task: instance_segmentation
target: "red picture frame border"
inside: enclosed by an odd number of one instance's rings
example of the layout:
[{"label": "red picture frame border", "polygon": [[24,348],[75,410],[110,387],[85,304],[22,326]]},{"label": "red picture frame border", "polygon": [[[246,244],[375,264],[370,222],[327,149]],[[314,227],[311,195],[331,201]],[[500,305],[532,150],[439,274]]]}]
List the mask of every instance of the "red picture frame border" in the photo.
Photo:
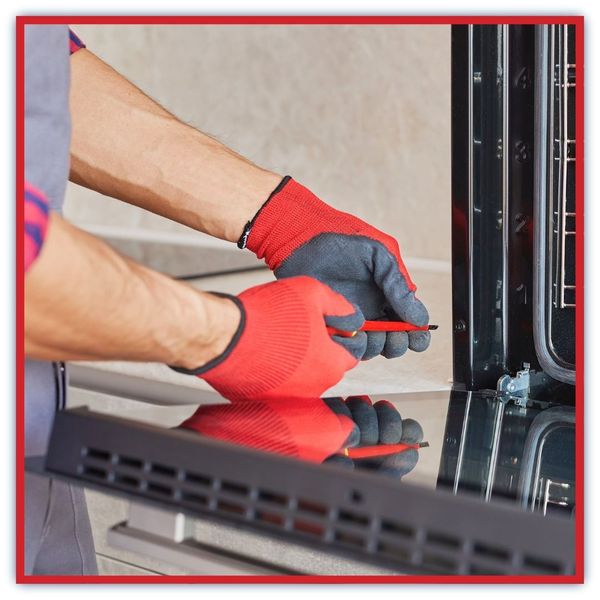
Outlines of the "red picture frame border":
[{"label": "red picture frame border", "polygon": [[[584,87],[584,16],[515,16],[334,16],[88,16],[17,16],[16,21],[16,306],[16,461],[15,559],[17,583],[142,583],[162,584],[185,583],[457,583],[583,583],[584,577],[584,304]],[[576,281],[577,296],[576,317],[576,460],[575,571],[573,575],[546,576],[456,576],[451,575],[345,576],[146,576],[142,575],[70,576],[48,576],[26,575],[24,571],[24,316],[24,254],[23,221],[24,169],[24,27],[29,24],[194,25],[439,25],[470,24],[566,24],[576,26],[576,79],[577,83],[576,110]]]}]

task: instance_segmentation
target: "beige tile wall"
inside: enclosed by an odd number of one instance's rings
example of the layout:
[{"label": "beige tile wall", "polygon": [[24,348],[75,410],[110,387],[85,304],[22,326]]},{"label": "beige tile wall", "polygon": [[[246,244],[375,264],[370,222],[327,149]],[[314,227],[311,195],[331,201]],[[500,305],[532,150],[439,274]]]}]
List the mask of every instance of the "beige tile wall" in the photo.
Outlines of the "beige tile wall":
[{"label": "beige tile wall", "polygon": [[[336,207],[357,214],[399,238],[404,255],[444,260],[450,258],[450,28],[445,26],[77,26],[73,29],[87,42],[88,47],[182,119],[206,131],[258,163],[283,173],[290,173]],[[182,234],[190,230],[75,186],[70,186],[65,214],[79,224],[106,225]]]}]

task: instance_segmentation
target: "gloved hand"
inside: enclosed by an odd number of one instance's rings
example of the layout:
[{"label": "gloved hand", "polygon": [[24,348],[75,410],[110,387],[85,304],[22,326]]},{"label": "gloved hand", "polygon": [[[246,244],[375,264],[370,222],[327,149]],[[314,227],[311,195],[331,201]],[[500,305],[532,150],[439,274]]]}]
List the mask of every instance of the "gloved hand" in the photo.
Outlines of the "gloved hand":
[{"label": "gloved hand", "polygon": [[[423,430],[418,422],[409,418],[403,419],[392,403],[386,400],[381,400],[373,404],[368,396],[354,396],[346,399],[338,398],[329,398],[324,400],[331,410],[341,417],[344,416],[351,419],[355,425],[354,435],[346,441],[346,448],[366,447],[378,445],[382,445],[381,450],[385,450],[384,446],[391,444],[417,444],[423,440]],[[342,453],[335,454],[327,459],[326,463],[355,468],[369,469],[378,473],[400,479],[414,469],[418,461],[419,455],[417,449],[407,449],[400,452],[377,457],[361,458],[351,458]]]},{"label": "gloved hand", "polygon": [[208,405],[200,406],[194,414],[179,426],[207,436],[223,440],[231,443],[319,463],[343,447],[356,428],[351,419],[343,415],[339,416],[329,409],[321,398],[280,398],[262,400],[237,402],[232,404]]},{"label": "gloved hand", "polygon": [[[426,308],[415,296],[416,287],[410,277],[401,258],[397,241],[352,215],[335,210],[291,178],[285,177],[251,222],[246,225],[238,246],[247,247],[265,261],[279,279],[300,275],[308,275],[325,283],[360,308],[366,320],[402,320],[418,326],[428,325],[429,317]],[[409,349],[420,352],[428,347],[431,338],[428,331],[411,332],[368,332],[368,340],[361,359],[366,360],[381,354],[388,358],[401,356]],[[347,340],[339,343],[353,343]]]},{"label": "gloved hand", "polygon": [[346,371],[354,367],[366,344],[366,335],[362,331],[342,346],[344,338],[327,334],[327,326],[346,331],[355,331],[363,324],[363,316],[346,299],[315,279],[307,277],[297,277],[252,287],[233,299],[243,315],[238,330],[224,352],[214,360],[194,371],[174,367],[176,371],[196,375],[205,380],[223,396],[233,402],[249,399],[262,400],[281,397],[290,398],[317,397],[340,380]]},{"label": "gloved hand", "polygon": [[359,459],[353,460],[343,453],[348,448],[401,443],[416,444],[422,440],[423,433],[419,424],[411,419],[402,419],[392,404],[384,400],[372,405],[368,397],[349,397],[345,403],[342,398],[321,399],[317,398],[285,398],[237,402],[232,404],[204,405],[179,426],[213,438],[244,446],[319,463],[323,462],[345,466],[370,469],[400,479],[414,468],[418,460],[418,451],[413,449],[377,458]]}]

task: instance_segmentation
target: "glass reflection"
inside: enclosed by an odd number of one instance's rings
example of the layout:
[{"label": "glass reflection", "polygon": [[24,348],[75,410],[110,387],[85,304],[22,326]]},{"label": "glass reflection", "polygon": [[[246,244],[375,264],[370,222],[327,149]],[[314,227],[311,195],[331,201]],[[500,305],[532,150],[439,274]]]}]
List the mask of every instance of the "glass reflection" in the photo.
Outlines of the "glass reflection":
[{"label": "glass reflection", "polygon": [[302,399],[203,405],[179,427],[231,443],[316,463],[378,475],[400,482],[475,496],[486,502],[509,500],[524,510],[573,516],[575,495],[574,458],[574,408],[535,400],[523,406],[492,391],[476,392],[446,391],[440,392]]}]

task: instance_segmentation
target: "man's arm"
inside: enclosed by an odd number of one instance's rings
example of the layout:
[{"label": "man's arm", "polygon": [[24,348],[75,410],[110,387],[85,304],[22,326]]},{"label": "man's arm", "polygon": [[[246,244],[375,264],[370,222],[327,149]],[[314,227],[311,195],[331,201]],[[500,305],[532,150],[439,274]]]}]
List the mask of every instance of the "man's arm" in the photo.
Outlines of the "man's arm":
[{"label": "man's arm", "polygon": [[179,121],[114,70],[86,49],[81,49],[71,57],[72,72],[70,97],[72,122],[71,165],[70,179],[76,183],[135,205],[225,240],[238,241],[244,227],[281,181],[281,176],[258,167],[210,137]]},{"label": "man's arm", "polygon": [[42,251],[28,271],[25,280],[25,340],[26,354],[34,358],[56,360],[93,360],[102,359],[161,362],[193,370],[218,356],[224,351],[239,326],[240,311],[232,301],[202,292],[135,263],[120,255],[103,242],[69,224],[54,214],[50,219]]}]

